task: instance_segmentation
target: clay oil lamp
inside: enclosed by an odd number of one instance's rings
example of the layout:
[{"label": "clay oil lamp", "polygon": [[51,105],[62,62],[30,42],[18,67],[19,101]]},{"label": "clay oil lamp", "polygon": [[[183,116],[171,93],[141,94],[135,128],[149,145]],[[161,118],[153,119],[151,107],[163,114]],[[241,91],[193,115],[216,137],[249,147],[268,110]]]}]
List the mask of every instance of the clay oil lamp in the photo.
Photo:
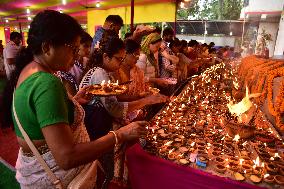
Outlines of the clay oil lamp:
[{"label": "clay oil lamp", "polygon": [[273,175],[265,174],[263,178],[265,178],[263,180],[267,183],[271,184],[274,183],[275,178],[274,177]]},{"label": "clay oil lamp", "polygon": [[216,164],[224,165],[226,161],[225,160],[223,157],[219,156],[215,158],[214,161]]},{"label": "clay oil lamp", "polygon": [[245,174],[250,174],[252,171],[252,166],[247,164],[242,164],[241,167],[242,171],[245,172],[247,173]]},{"label": "clay oil lamp", "polygon": [[173,142],[172,145],[173,147],[178,148],[182,146],[183,145],[179,142]]},{"label": "clay oil lamp", "polygon": [[237,163],[231,162],[229,164],[229,169],[233,171],[233,172],[237,172],[239,169],[239,167]]},{"label": "clay oil lamp", "polygon": [[275,180],[278,184],[283,185],[284,185],[284,176],[278,175],[276,175],[275,178]]},{"label": "clay oil lamp", "polygon": [[216,164],[215,166],[215,170],[219,173],[225,173],[226,169],[227,169],[226,166],[220,164]]},{"label": "clay oil lamp", "polygon": [[244,157],[248,157],[250,154],[251,153],[245,150],[242,151],[240,151],[241,156]]},{"label": "clay oil lamp", "polygon": [[265,161],[268,162],[270,160],[271,156],[267,153],[259,153],[260,158]]},{"label": "clay oil lamp", "polygon": [[251,175],[250,178],[251,181],[256,184],[260,183],[262,181],[262,177],[261,177],[257,175]]},{"label": "clay oil lamp", "polygon": [[277,151],[277,149],[273,146],[267,146],[266,149],[270,154],[275,154]]},{"label": "clay oil lamp", "polygon": [[[253,161],[245,159],[243,163],[244,164],[250,165],[253,166],[254,165]],[[243,157],[242,156],[242,158],[243,158]]]},{"label": "clay oil lamp", "polygon": [[261,176],[259,175],[262,175],[263,169],[262,167],[257,167],[255,164],[253,167],[253,174]]},{"label": "clay oil lamp", "polygon": [[167,156],[167,148],[161,148],[159,151],[160,156],[164,157]]},{"label": "clay oil lamp", "polygon": [[177,153],[173,151],[175,150],[173,149],[169,151],[168,155],[168,159],[171,160],[175,160],[177,157]]},{"label": "clay oil lamp", "polygon": [[187,159],[179,159],[179,163],[183,165],[186,165],[190,163]]},{"label": "clay oil lamp", "polygon": [[245,178],[241,173],[237,172],[234,174],[235,179],[238,181],[244,181],[245,179]]},{"label": "clay oil lamp", "polygon": [[198,148],[199,147],[205,147],[206,145],[206,143],[202,141],[198,140],[196,144]]},{"label": "clay oil lamp", "polygon": [[220,151],[214,151],[213,149],[212,155],[216,157],[221,155],[222,152]]},{"label": "clay oil lamp", "polygon": [[273,163],[268,163],[265,167],[268,173],[275,174],[278,172],[278,167]]},{"label": "clay oil lamp", "polygon": [[284,168],[279,168],[279,173],[284,176]]},{"label": "clay oil lamp", "polygon": [[178,149],[181,153],[185,153],[189,151],[190,150],[186,147],[182,146]]},{"label": "clay oil lamp", "polygon": [[189,148],[190,152],[191,152],[195,151],[197,148],[196,144],[195,146],[196,143],[195,142],[191,142],[189,146],[190,146],[190,150]]},{"label": "clay oil lamp", "polygon": [[229,160],[230,163],[239,163],[239,161],[241,165],[244,160],[243,159],[239,159],[235,157],[230,157]]}]

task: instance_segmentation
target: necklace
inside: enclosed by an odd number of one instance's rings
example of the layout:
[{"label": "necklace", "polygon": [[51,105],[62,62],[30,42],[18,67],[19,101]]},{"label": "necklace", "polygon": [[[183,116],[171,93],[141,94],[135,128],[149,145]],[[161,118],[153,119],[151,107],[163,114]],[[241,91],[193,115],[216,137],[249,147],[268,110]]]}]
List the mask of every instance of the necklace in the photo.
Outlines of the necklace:
[{"label": "necklace", "polygon": [[36,63],[39,65],[47,72],[53,74],[54,72],[49,66],[42,63],[38,61],[34,60],[32,61]]}]

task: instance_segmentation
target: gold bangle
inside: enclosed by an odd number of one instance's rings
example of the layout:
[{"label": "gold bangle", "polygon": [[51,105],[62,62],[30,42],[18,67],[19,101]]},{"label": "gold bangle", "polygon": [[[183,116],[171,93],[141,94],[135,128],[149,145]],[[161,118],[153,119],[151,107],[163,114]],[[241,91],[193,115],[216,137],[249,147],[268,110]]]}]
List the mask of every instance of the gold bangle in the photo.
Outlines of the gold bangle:
[{"label": "gold bangle", "polygon": [[115,146],[119,145],[118,144],[118,138],[116,133],[114,132],[116,131],[109,131],[109,133],[112,133],[114,135],[115,139]]}]

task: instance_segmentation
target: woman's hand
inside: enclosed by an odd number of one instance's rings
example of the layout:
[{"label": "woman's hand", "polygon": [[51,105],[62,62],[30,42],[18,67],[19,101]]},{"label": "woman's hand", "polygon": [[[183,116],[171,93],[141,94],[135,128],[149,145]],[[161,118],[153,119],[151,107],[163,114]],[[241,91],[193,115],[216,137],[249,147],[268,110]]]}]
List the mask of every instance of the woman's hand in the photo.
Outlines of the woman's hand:
[{"label": "woman's hand", "polygon": [[122,127],[118,130],[115,132],[117,133],[120,140],[121,140],[120,142],[126,141],[133,140],[137,139],[143,135],[145,135],[146,131],[146,125],[149,123],[145,121],[135,121],[137,122],[133,122],[123,127]]},{"label": "woman's hand", "polygon": [[86,93],[87,91],[88,86],[86,86],[84,87],[78,91],[76,95],[73,97],[78,103],[82,104],[82,105],[87,103],[92,99],[92,95],[90,95]]}]

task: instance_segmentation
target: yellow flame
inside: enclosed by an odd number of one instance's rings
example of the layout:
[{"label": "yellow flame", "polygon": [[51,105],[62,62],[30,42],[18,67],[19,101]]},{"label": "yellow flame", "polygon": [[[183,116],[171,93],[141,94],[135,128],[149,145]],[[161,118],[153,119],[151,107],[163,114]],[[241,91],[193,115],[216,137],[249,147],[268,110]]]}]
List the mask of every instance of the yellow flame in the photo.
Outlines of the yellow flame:
[{"label": "yellow flame", "polygon": [[236,134],[233,140],[234,141],[238,142],[239,138],[240,140],[240,135],[237,134],[237,136]]},{"label": "yellow flame", "polygon": [[169,141],[163,145],[168,146],[174,141]]},{"label": "yellow flame", "polygon": [[265,174],[264,177],[265,178],[269,177],[270,175],[269,174]]},{"label": "yellow flame", "polygon": [[153,138],[156,142],[157,137],[155,134],[153,137]]},{"label": "yellow flame", "polygon": [[253,161],[255,165],[256,166],[260,166],[259,156],[258,158],[257,156],[256,160],[253,160]]},{"label": "yellow flame", "polygon": [[175,149],[171,149],[170,151],[169,149],[169,154],[171,154],[174,150]]},{"label": "yellow flame", "polygon": [[242,101],[236,104],[233,104],[233,103],[231,100],[227,106],[229,109],[230,113],[234,115],[239,116],[249,110],[252,105],[252,101],[251,103],[250,98],[258,97],[260,94],[261,93],[249,94],[248,88],[246,85],[246,95],[242,100]]}]

